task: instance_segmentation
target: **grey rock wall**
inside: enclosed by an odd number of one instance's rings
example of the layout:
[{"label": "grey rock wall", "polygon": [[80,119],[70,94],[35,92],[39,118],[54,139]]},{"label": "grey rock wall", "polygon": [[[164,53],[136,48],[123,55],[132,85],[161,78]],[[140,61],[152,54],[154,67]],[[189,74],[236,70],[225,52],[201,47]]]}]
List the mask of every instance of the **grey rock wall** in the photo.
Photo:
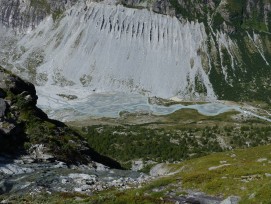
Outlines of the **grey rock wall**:
[{"label": "grey rock wall", "polygon": [[4,25],[12,28],[20,32],[34,29],[38,24],[46,18],[46,16],[50,14],[57,15],[73,5],[78,1],[76,0],[39,0],[41,1],[35,0],[0,0],[0,22]]}]

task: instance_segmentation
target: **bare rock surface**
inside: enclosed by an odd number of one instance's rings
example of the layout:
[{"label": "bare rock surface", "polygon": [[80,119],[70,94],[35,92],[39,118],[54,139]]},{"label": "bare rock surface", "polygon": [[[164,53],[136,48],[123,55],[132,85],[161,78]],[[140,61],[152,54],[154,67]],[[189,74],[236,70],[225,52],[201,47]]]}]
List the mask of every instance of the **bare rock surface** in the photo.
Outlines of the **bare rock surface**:
[{"label": "bare rock surface", "polygon": [[150,174],[150,175],[155,177],[159,176],[163,176],[168,174],[169,172],[170,174],[170,170],[168,169],[168,165],[164,164],[165,163],[161,163],[156,165],[152,168],[151,167]]},{"label": "bare rock surface", "polygon": [[5,194],[9,193],[16,194],[47,192],[77,192],[87,194],[91,194],[96,191],[100,191],[112,188],[126,189],[139,186],[139,185],[148,181],[152,178],[144,174],[132,171],[113,169],[109,171],[100,170],[91,164],[87,165],[70,166],[62,162],[57,161],[53,162],[39,163],[29,161],[30,155],[25,155],[15,159],[10,157],[2,156],[0,158],[0,193]]},{"label": "bare rock surface", "polygon": [[0,118],[4,116],[5,114],[5,112],[7,107],[6,106],[6,102],[2,99],[0,97]]}]

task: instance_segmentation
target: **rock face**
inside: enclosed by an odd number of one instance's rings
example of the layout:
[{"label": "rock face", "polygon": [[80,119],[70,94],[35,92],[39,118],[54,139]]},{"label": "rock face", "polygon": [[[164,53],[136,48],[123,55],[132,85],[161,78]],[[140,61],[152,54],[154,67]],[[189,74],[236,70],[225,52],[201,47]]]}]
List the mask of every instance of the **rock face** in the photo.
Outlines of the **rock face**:
[{"label": "rock face", "polygon": [[18,77],[6,71],[0,67],[0,88],[2,95],[0,99],[0,153],[17,153],[28,152],[32,161],[53,161],[58,160],[76,164],[93,162],[93,160],[112,167],[120,168],[120,165],[116,162],[99,154],[90,148],[86,141],[78,134],[70,129],[62,123],[48,119],[46,114],[36,107],[37,99],[35,88],[33,84],[24,81]]},{"label": "rock face", "polygon": [[240,200],[240,197],[235,196],[231,196],[227,198],[220,203],[222,204],[238,204]]},{"label": "rock face", "polygon": [[135,92],[148,95],[155,95],[165,98],[177,95],[181,98],[207,100],[217,99],[236,100],[260,100],[270,103],[270,95],[269,83],[271,74],[269,69],[271,61],[270,8],[270,3],[266,2],[247,0],[242,2],[238,1],[204,1],[200,2],[190,1],[159,0],[150,2],[138,1],[121,1],[124,5],[138,9],[128,8],[111,2],[73,1],[57,1],[43,0],[44,4],[29,0],[21,1],[2,1],[0,3],[3,18],[2,25],[13,29],[7,33],[19,30],[26,36],[15,35],[11,41],[4,40],[0,43],[4,50],[0,54],[0,60],[5,67],[14,71],[40,86],[76,87],[81,93],[85,89],[101,92],[112,91]]},{"label": "rock face", "polygon": [[48,148],[46,148],[44,144],[37,144],[30,147],[29,151],[33,159],[40,161],[47,161],[55,158],[54,157],[54,156],[50,154],[46,153],[48,152]]},{"label": "rock face", "polygon": [[158,164],[151,168],[150,173],[150,175],[155,177],[159,176],[163,176],[167,175],[170,171],[170,170],[166,164],[162,163],[161,163],[159,164]]},{"label": "rock face", "polygon": [[[18,86],[18,90],[16,87],[16,83],[22,85],[20,80],[17,81],[10,75],[5,72],[1,68],[0,73],[0,93],[1,91],[0,101],[0,151],[6,152],[11,150],[16,147],[20,147],[25,140],[26,139],[21,122],[19,122],[17,117],[16,114],[11,114],[11,105],[13,105],[11,101],[7,99],[7,91],[10,91],[15,93],[19,93],[21,88],[24,88]],[[33,89],[30,88],[32,88],[29,84],[25,83],[24,86],[25,87],[29,86],[29,92],[28,93],[33,95]],[[36,103],[36,101],[32,101],[32,103]],[[26,91],[25,94],[27,94]]]},{"label": "rock face", "polygon": [[1,98],[0,99],[0,117],[3,117],[5,114],[7,106],[5,101]]},{"label": "rock face", "polygon": [[23,32],[28,31],[35,28],[39,23],[45,19],[47,15],[52,14],[56,15],[60,14],[64,10],[68,8],[76,2],[76,0],[57,0],[59,1],[49,0],[42,1],[34,0],[0,0],[0,12],[1,20],[2,24],[14,28],[18,32]]},{"label": "rock face", "polygon": [[[32,58],[23,64],[30,62],[39,67],[29,75],[38,85],[45,86],[53,84],[60,86],[75,86],[88,87],[96,92],[113,91],[122,91],[127,92],[132,91],[165,97],[170,97],[178,94],[184,97],[190,96],[216,98],[206,72],[203,67],[199,50],[205,51],[203,41],[206,37],[203,24],[195,22],[180,23],[178,19],[153,13],[146,10],[138,10],[128,9],[122,6],[109,5],[91,2],[92,3],[79,3],[66,12],[56,29],[52,19],[48,19],[39,24],[32,35],[40,34],[38,38],[26,36],[19,42],[27,51],[21,55],[21,59],[30,57],[30,52],[35,56],[35,60],[41,59],[35,64]],[[205,88],[201,94],[197,89],[197,82]],[[41,38],[46,45],[43,49],[39,46]]]}]

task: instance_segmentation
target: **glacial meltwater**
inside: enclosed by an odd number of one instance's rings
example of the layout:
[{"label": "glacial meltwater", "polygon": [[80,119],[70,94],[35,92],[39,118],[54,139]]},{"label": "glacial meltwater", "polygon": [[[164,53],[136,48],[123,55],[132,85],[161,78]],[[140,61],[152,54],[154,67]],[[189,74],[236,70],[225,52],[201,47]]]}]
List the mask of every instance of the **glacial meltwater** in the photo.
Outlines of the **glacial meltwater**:
[{"label": "glacial meltwater", "polygon": [[134,93],[128,93],[116,92],[114,93],[94,93],[89,95],[84,98],[80,98],[72,100],[67,99],[55,96],[51,96],[51,97],[39,95],[39,99],[40,99],[38,103],[39,107],[46,111],[50,117],[56,119],[64,121],[68,121],[80,119],[90,117],[104,117],[115,118],[119,117],[121,112],[140,113],[150,113],[156,115],[166,115],[174,112],[180,109],[195,109],[200,113],[206,115],[212,116],[217,115],[230,110],[237,110],[239,107],[226,105],[219,103],[211,103],[190,105],[184,106],[186,105],[177,104],[169,106],[166,106],[154,104],[150,104],[147,98],[149,97]]}]

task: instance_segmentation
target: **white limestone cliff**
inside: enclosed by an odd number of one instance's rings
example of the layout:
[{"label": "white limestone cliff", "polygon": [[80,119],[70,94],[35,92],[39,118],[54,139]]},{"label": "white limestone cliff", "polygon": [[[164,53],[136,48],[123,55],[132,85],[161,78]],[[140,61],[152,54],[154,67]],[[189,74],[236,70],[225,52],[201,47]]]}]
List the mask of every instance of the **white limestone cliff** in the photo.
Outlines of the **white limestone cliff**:
[{"label": "white limestone cliff", "polygon": [[[17,62],[24,65],[20,69],[27,69],[32,78],[40,85],[73,86],[86,87],[97,92],[119,91],[128,92],[135,92],[147,95],[154,95],[167,98],[177,95],[184,98],[186,97],[214,99],[215,95],[205,70],[202,65],[201,53],[206,50],[205,44],[206,36],[204,25],[197,22],[181,22],[176,18],[151,12],[145,9],[141,10],[126,8],[120,5],[112,5],[104,3],[87,2],[78,3],[66,12],[59,22],[54,23],[52,18],[48,17],[40,23],[38,27],[23,37],[19,42],[19,47],[23,49]],[[196,88],[197,83],[202,84],[206,89],[205,93],[197,93]],[[32,68],[31,63],[35,64],[38,68]]]}]

